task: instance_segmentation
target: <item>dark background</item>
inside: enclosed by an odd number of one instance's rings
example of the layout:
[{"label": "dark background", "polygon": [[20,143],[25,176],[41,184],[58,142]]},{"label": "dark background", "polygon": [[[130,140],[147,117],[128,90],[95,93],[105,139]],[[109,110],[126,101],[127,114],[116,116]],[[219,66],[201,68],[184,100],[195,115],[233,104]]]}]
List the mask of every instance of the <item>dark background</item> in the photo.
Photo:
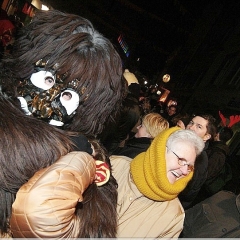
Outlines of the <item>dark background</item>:
[{"label": "dark background", "polygon": [[89,19],[98,30],[118,46],[117,39],[120,34],[123,34],[125,41],[129,47],[130,53],[128,59],[124,54],[121,48],[119,51],[124,61],[127,66],[132,65],[137,66],[139,71],[151,79],[162,71],[166,62],[171,59],[191,35],[197,21],[202,15],[202,13],[210,1],[208,0],[196,0],[192,1],[188,0],[70,0],[66,1],[58,0],[46,0],[42,2],[55,8],[67,12],[77,14]]},{"label": "dark background", "polygon": [[[207,111],[218,117],[219,110],[228,115],[240,113],[240,0],[234,0],[111,0],[41,0],[44,4],[63,11],[80,15],[90,20],[97,30],[109,38],[118,49],[123,61],[124,67],[130,68],[136,75],[141,85],[146,79],[150,84],[156,84],[170,90],[169,99],[174,98],[179,102],[184,110],[190,113],[200,110]],[[126,57],[117,40],[122,33],[130,51],[130,56]],[[167,73],[171,75],[171,80],[166,84],[162,82],[162,76]]]},{"label": "dark background", "polygon": [[[226,117],[233,115],[240,115],[240,0],[67,0],[42,0],[42,3],[52,8],[82,16],[90,20],[96,29],[112,41],[118,50],[123,62],[123,67],[128,68],[135,74],[144,89],[156,88],[164,94],[165,88],[170,92],[166,100],[166,104],[172,100],[176,101],[179,109],[191,114],[201,112],[210,113],[219,120],[219,110]],[[235,135],[231,143],[231,153],[240,155],[240,123],[233,125]],[[120,34],[128,46],[130,54],[126,56],[118,41]],[[169,73],[172,79],[166,83],[162,82],[162,76]],[[19,0],[15,2],[25,4],[25,0]],[[23,22],[31,21],[31,17]],[[144,85],[145,80],[149,83]]]}]

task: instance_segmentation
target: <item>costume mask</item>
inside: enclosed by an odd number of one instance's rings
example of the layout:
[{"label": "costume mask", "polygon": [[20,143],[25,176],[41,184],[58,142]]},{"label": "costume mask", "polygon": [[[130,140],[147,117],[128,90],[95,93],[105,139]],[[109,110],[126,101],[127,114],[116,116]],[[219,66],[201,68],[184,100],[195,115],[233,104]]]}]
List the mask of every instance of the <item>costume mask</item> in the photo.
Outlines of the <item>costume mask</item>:
[{"label": "costume mask", "polygon": [[25,79],[20,83],[18,87],[19,99],[21,103],[21,106],[25,113],[29,115],[31,114],[38,118],[42,119],[48,122],[53,125],[59,126],[63,126],[67,122],[72,119],[76,112],[75,112],[79,105],[79,96],[77,92],[72,88],[77,84],[75,79],[66,86],[63,85],[63,80],[64,76],[57,76],[55,69],[45,70],[44,68],[45,64],[41,60],[36,63],[35,72],[31,75],[29,79]]}]

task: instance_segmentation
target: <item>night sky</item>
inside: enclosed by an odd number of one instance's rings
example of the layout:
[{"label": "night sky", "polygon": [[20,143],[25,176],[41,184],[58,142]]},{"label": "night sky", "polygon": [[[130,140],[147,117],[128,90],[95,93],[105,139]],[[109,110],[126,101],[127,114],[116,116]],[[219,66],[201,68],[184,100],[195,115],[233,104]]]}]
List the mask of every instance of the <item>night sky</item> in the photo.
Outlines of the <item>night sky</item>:
[{"label": "night sky", "polygon": [[[199,18],[201,18],[202,13],[210,0],[196,0],[192,1],[186,0],[113,0],[67,0],[46,0],[42,3],[50,4],[53,8],[67,12],[74,13],[89,19],[93,24],[97,30],[103,34],[113,42],[118,48],[125,65],[137,66],[140,72],[151,78],[155,75],[162,71],[166,62],[174,56],[178,50],[187,40],[191,34]],[[116,40],[121,33],[129,48],[130,54],[127,58]]]}]

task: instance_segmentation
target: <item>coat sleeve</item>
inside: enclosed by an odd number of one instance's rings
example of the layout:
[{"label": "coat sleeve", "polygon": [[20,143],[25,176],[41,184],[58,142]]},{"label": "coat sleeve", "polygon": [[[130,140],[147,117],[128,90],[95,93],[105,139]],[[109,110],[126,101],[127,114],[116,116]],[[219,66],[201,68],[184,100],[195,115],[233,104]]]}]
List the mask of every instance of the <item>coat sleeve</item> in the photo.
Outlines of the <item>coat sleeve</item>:
[{"label": "coat sleeve", "polygon": [[225,162],[226,156],[225,154],[219,151],[215,151],[213,152],[212,153],[210,157],[209,155],[208,168],[208,173],[207,180],[210,179],[211,179],[219,175],[224,166]]},{"label": "coat sleeve", "polygon": [[80,223],[75,214],[76,206],[83,199],[82,195],[85,190],[93,181],[95,177],[95,162],[91,155],[84,152],[71,152],[49,167],[38,172],[25,184],[20,189],[17,194],[16,199],[12,207],[12,215],[10,221],[11,230],[14,237],[37,238],[70,238],[78,237]]}]

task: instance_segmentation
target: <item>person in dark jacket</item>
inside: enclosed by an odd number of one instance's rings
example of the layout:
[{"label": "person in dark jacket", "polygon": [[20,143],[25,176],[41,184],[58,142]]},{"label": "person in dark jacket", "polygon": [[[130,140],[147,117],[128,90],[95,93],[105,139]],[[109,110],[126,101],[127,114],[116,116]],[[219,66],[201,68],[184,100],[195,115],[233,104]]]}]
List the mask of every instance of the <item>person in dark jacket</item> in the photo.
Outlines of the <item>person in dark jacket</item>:
[{"label": "person in dark jacket", "polygon": [[233,132],[231,128],[227,127],[222,127],[216,135],[213,142],[210,143],[208,149],[207,148],[208,162],[208,172],[207,179],[203,186],[201,190],[202,196],[209,197],[214,194],[221,190],[225,185],[231,178],[231,169],[230,165],[226,162],[226,159],[228,155],[229,149],[228,145],[226,143],[232,138],[233,134]]},{"label": "person in dark jacket", "polygon": [[207,179],[211,179],[217,177],[220,172],[224,166],[226,159],[227,154],[228,156],[229,149],[228,145],[226,143],[232,138],[233,134],[233,132],[231,128],[227,127],[222,127],[216,135],[213,142],[211,142],[207,151],[208,156],[209,160],[208,165],[208,174]]},{"label": "person in dark jacket", "polygon": [[160,114],[156,113],[149,113],[143,117],[142,122],[137,128],[137,132],[133,137],[129,139],[124,147],[121,147],[116,150],[112,155],[121,155],[133,158],[138,155],[138,154],[146,151],[150,145],[152,141],[158,134],[164,130],[169,128],[169,124],[167,120],[163,118]]},{"label": "person in dark jacket", "polygon": [[175,125],[173,124],[172,120],[177,114],[177,105],[171,105],[167,107],[165,111],[166,112],[161,113],[162,116],[169,122],[169,126],[171,127]]},{"label": "person in dark jacket", "polygon": [[197,133],[197,135],[201,137],[205,143],[205,147],[201,154],[197,157],[195,165],[195,168],[192,180],[188,183],[187,187],[179,194],[179,198],[185,210],[186,209],[187,209],[195,204],[195,201],[198,201],[197,196],[202,186],[206,180],[207,179],[208,169],[208,157],[206,151],[208,147],[209,143],[209,140],[214,138],[216,132],[215,119],[212,115],[208,114],[200,114],[198,115],[193,117],[192,119],[187,126],[186,130],[187,129],[191,130]]}]

